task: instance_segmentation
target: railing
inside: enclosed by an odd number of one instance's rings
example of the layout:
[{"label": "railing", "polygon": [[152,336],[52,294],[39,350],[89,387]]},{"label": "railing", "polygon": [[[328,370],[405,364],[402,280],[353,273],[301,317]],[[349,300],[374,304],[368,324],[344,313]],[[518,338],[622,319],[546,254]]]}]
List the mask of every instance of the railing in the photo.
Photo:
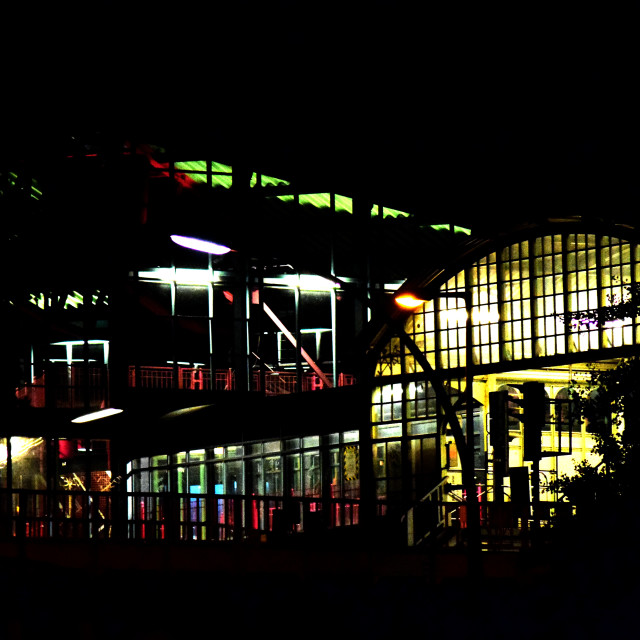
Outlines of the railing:
[{"label": "railing", "polygon": [[445,503],[445,495],[448,479],[445,477],[415,505],[409,509],[404,518],[407,530],[407,544],[411,547],[421,544],[430,537],[435,537],[439,531],[443,530],[447,522],[447,507],[450,507],[451,503]]},{"label": "railing", "polygon": [[[297,534],[356,531],[360,524],[360,501],[356,499],[323,499],[311,497],[253,496],[102,491],[0,489],[0,539],[73,539],[77,540],[104,539],[181,542],[274,540]],[[378,530],[381,546],[388,542],[414,548],[432,542],[439,546],[466,547],[468,529],[467,506],[464,500],[454,502],[444,499],[446,484],[442,482],[430,492],[402,518],[391,517],[396,510],[384,502],[377,503],[377,522],[386,526]],[[480,506],[481,541],[483,549],[517,549],[543,543],[562,516],[557,503],[540,503],[534,513],[529,506],[510,503],[482,502]],[[400,537],[383,538],[383,533],[400,531]]]},{"label": "railing", "polygon": [[[499,502],[481,500],[478,506],[481,543],[483,549],[490,550],[528,548],[535,544],[543,544],[545,539],[549,538],[554,527],[568,517],[563,503],[551,502],[539,502],[535,507],[529,503]],[[454,547],[466,546],[469,527],[467,501],[449,494],[442,503],[436,496],[431,495],[431,520],[426,519],[431,528],[425,528],[422,537],[417,540],[416,544],[437,538],[439,544]],[[434,535],[438,531],[444,534],[439,538]]]},{"label": "railing", "polygon": [[108,403],[109,373],[107,367],[88,367],[72,365],[57,365],[51,367],[46,374],[42,373],[31,382],[16,389],[16,398],[32,407],[73,408],[79,407],[102,408]]},{"label": "railing", "polygon": [[[565,521],[572,514],[566,503],[540,501],[534,505],[527,503],[521,504],[509,501],[497,502],[486,500],[486,493],[479,496],[478,510],[481,542],[484,549],[506,549],[525,548],[543,542],[558,523]],[[404,514],[402,520],[406,533],[407,546],[412,547],[431,543],[441,546],[457,547],[466,545],[469,526],[467,501],[464,497],[451,490],[446,477]]]},{"label": "railing", "polygon": [[[235,374],[232,369],[220,370],[214,370],[212,375],[210,369],[199,367],[158,367],[142,366],[138,367],[130,366],[129,371],[129,386],[142,388],[167,389],[173,388],[193,390],[222,391],[234,390],[236,386]],[[295,372],[281,371],[270,371],[263,374],[256,372],[252,372],[252,388],[257,391],[264,390],[267,395],[274,395],[294,393],[298,390],[298,377]],[[301,391],[308,391],[318,390],[326,387],[324,380],[314,373],[304,372],[301,377]],[[352,386],[355,382],[354,376],[340,372],[335,383],[332,375],[326,374],[326,379],[335,386]]]},{"label": "railing", "polygon": [[[30,383],[16,389],[16,399],[32,407],[75,408],[102,408],[108,405],[109,387],[108,370],[104,367],[95,367],[86,369],[82,366],[62,365],[54,368],[48,373],[39,375]],[[232,369],[219,370],[197,367],[180,367],[130,366],[128,372],[128,386],[133,388],[154,389],[175,389],[197,391],[231,391],[236,389],[235,373]],[[264,390],[266,395],[277,395],[324,389],[326,382],[314,373],[304,372],[300,378],[301,388],[299,387],[297,374],[292,372],[269,372],[263,374],[252,372],[252,389],[258,391]],[[340,373],[335,383],[331,374],[325,376],[335,387],[355,385],[355,377],[349,374]]]},{"label": "railing", "polygon": [[359,500],[337,499],[325,500],[309,497],[210,495],[162,493],[89,492],[85,491],[0,490],[0,538],[113,539],[168,541],[236,541],[275,538],[290,534],[315,532],[326,529],[350,527],[359,524]]}]

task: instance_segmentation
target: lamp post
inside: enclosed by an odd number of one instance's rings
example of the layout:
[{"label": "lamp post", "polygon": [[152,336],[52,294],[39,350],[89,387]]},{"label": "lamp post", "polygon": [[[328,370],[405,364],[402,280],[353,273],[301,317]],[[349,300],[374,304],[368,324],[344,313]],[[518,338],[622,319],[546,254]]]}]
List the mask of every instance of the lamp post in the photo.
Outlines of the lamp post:
[{"label": "lamp post", "polygon": [[[405,309],[416,309],[430,299],[449,298],[453,299],[464,300],[466,316],[465,321],[465,371],[466,385],[464,394],[465,406],[466,438],[463,433],[459,434],[465,444],[461,461],[462,467],[462,482],[466,493],[467,517],[469,575],[474,578],[481,574],[480,552],[481,548],[480,525],[480,513],[475,476],[475,465],[474,446],[475,438],[473,406],[474,402],[473,391],[473,335],[472,312],[472,297],[470,292],[465,290],[441,292],[431,297],[410,292],[404,292],[394,298],[397,305]],[[459,423],[451,410],[448,417],[454,421],[449,425],[454,429],[460,430]]]}]

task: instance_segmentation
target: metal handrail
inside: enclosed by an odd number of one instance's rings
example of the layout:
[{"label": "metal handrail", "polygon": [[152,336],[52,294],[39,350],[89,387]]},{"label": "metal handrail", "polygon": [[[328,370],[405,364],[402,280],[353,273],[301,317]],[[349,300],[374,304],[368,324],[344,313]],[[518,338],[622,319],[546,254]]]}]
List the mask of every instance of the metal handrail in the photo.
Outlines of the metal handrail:
[{"label": "metal handrail", "polygon": [[133,540],[176,541],[235,541],[337,528],[346,528],[359,524],[359,500],[350,498],[324,498],[308,496],[270,496],[157,492],[7,489],[0,489],[0,539],[15,538],[99,539],[112,538]]},{"label": "metal handrail", "polygon": [[[407,544],[411,547],[421,544],[428,538],[444,527],[446,523],[446,510],[444,507],[444,500],[445,486],[448,480],[446,475],[440,482],[407,511],[403,518],[406,523],[407,537]],[[417,532],[417,528],[421,525],[426,525],[426,533],[421,533]],[[424,509],[425,505],[433,505],[433,509]]]}]

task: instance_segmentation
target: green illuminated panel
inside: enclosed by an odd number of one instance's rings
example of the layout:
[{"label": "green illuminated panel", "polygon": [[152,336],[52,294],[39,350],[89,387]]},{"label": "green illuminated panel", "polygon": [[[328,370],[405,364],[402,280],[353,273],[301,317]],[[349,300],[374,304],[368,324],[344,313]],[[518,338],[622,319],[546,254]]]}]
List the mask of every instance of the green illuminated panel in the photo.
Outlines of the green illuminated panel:
[{"label": "green illuminated panel", "polygon": [[[189,161],[187,162],[177,162],[174,164],[176,171],[184,172],[193,182],[202,183],[207,183],[207,161]],[[211,162],[211,183],[213,187],[217,187],[230,188],[232,184],[232,167],[228,165],[216,162]]]},{"label": "green illuminated panel", "polygon": [[188,162],[175,162],[175,169],[180,171],[197,172],[206,172],[206,161],[190,161]]},{"label": "green illuminated panel", "polygon": [[217,187],[230,188],[232,185],[232,176],[228,175],[229,176],[221,175],[215,175],[215,173],[212,177],[212,186]]},{"label": "green illuminated panel", "polygon": [[211,168],[212,172],[229,173],[233,172],[232,171],[232,167],[229,165],[224,164],[216,162],[211,162]]},{"label": "green illuminated panel", "polygon": [[353,199],[348,197],[335,194],[335,211],[344,211],[348,213],[353,213]]},{"label": "green illuminated panel", "polygon": [[471,230],[467,228],[459,226],[447,224],[438,224],[434,225],[430,225],[433,230],[439,231],[448,230],[452,230],[456,233],[462,233],[467,235],[471,235]]},{"label": "green illuminated panel", "polygon": [[[175,169],[177,170],[191,172],[198,172],[207,173],[207,161],[188,161],[186,162],[175,162]],[[232,166],[216,162],[211,162],[211,171],[214,173],[232,173]]]},{"label": "green illuminated panel", "polygon": [[395,218],[404,217],[410,217],[409,213],[397,210],[384,207],[383,210],[383,218],[391,217]]},{"label": "green illuminated panel", "polygon": [[[36,180],[32,178],[30,181],[29,192],[30,197],[38,201],[42,195],[41,189],[40,191],[37,186],[38,184]],[[18,175],[13,172],[8,172],[8,179],[7,181],[10,187],[16,187],[18,183]],[[4,193],[0,188],[0,195],[4,195]]]},{"label": "green illuminated panel", "polygon": [[383,218],[394,217],[392,218],[406,217],[410,217],[409,213],[377,205],[373,205],[371,212],[371,217],[377,217],[381,215]]},{"label": "green illuminated panel", "polygon": [[72,307],[77,309],[83,302],[83,295],[75,291],[70,294],[68,294],[67,299],[64,306],[65,309]]},{"label": "green illuminated panel", "polygon": [[45,298],[44,294],[40,293],[38,294],[30,294],[30,302],[40,308],[40,309],[44,309],[45,305]]},{"label": "green illuminated panel", "polygon": [[[174,163],[175,171],[184,172],[193,182],[206,183],[208,170],[207,167],[207,161],[183,161]],[[210,162],[211,183],[213,187],[222,187],[227,188],[231,187],[232,181],[232,166],[217,162]],[[261,186],[285,186],[290,184],[289,181],[271,176],[263,175],[253,172],[250,183],[251,187],[258,186],[258,181]]]},{"label": "green illuminated panel", "polygon": [[258,177],[260,177],[260,186],[264,187],[267,186],[285,186],[290,184],[288,181],[270,176],[263,175],[253,172],[251,180],[251,187],[257,186],[258,182]]},{"label": "green illuminated panel", "polygon": [[[63,307],[66,311],[71,308],[77,309],[79,306],[84,305],[84,298],[83,294],[76,291],[72,291],[74,292],[67,294]],[[47,298],[44,293],[32,294],[30,296],[30,303],[44,310],[46,306],[50,306],[47,303]],[[91,294],[91,298],[90,305],[96,306],[101,299],[104,304],[108,304],[108,298],[105,296],[101,298],[99,290],[95,293]]]},{"label": "green illuminated panel", "polygon": [[299,201],[301,205],[308,204],[320,208],[330,208],[330,193],[320,193],[318,194],[301,194],[299,197]]},{"label": "green illuminated panel", "polygon": [[[300,194],[298,197],[300,204],[313,206],[322,209],[329,209],[331,206],[331,193],[317,193],[315,194]],[[341,195],[335,194],[335,211],[343,211],[351,214],[353,211],[353,204],[351,198]],[[291,201],[295,200],[295,195],[284,195],[277,197],[283,201]]]}]

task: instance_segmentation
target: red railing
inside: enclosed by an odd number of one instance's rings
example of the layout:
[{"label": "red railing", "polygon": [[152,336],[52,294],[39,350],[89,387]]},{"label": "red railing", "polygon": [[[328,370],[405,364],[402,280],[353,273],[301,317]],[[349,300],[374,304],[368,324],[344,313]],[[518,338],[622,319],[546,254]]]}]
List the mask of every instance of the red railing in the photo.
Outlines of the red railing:
[{"label": "red railing", "polygon": [[109,373],[106,366],[96,367],[89,367],[70,365],[56,365],[49,368],[47,372],[36,376],[30,384],[26,384],[16,389],[16,399],[32,407],[72,408],[87,407],[94,409],[104,408],[108,402],[109,380]]},{"label": "red railing", "polygon": [[[138,388],[167,389],[173,388],[193,390],[208,390],[224,391],[236,389],[236,381],[233,369],[219,370],[214,370],[213,376],[208,368],[131,366],[129,370],[129,386]],[[298,377],[296,372],[267,372],[263,375],[258,372],[252,372],[252,389],[258,391],[264,390],[267,395],[274,395],[294,393],[298,390]],[[316,373],[304,372],[301,377],[301,391],[311,391],[326,388],[325,382]],[[341,373],[338,377],[336,386],[352,386],[355,382],[354,376]],[[326,375],[327,379],[333,384],[333,376]]]},{"label": "red railing", "polygon": [[[360,500],[354,499],[241,495],[156,493],[105,491],[0,489],[0,541],[13,538],[110,539],[149,541],[249,541],[289,535],[333,530],[346,532],[360,526]],[[538,510],[517,508],[512,503],[483,503],[481,518],[481,542],[484,549],[508,549],[525,548],[548,538],[557,522],[564,522],[557,503],[541,503]],[[393,517],[399,512],[388,502],[376,501],[376,523],[393,525],[400,537],[391,539],[404,546],[416,546],[416,525],[434,528],[433,544],[451,547],[467,546],[466,504],[436,500],[426,512],[414,513],[411,519]],[[444,514],[442,528],[436,510]]]},{"label": "red railing", "polygon": [[332,499],[326,501],[317,497],[250,496],[210,494],[137,493],[66,490],[50,491],[44,490],[0,489],[0,540],[15,538],[164,540],[169,541],[237,541],[315,531],[319,529],[342,529],[359,525],[359,501],[352,499]]},{"label": "red railing", "polygon": [[[46,407],[65,408],[88,407],[94,409],[104,408],[108,403],[109,376],[106,367],[93,367],[71,366],[58,366],[46,374],[41,374],[30,383],[16,389],[16,398],[29,406],[39,408]],[[198,391],[230,391],[236,389],[236,378],[233,369],[218,370],[196,367],[129,366],[128,383],[130,388],[151,389],[176,389]],[[266,395],[277,395],[319,390],[328,386],[321,377],[311,372],[304,372],[299,379],[296,373],[288,371],[270,372],[262,374],[253,371],[251,379],[253,391],[264,391]],[[352,386],[355,382],[355,377],[349,374],[340,373],[335,384],[332,375],[326,374],[326,379],[335,386]]]}]

